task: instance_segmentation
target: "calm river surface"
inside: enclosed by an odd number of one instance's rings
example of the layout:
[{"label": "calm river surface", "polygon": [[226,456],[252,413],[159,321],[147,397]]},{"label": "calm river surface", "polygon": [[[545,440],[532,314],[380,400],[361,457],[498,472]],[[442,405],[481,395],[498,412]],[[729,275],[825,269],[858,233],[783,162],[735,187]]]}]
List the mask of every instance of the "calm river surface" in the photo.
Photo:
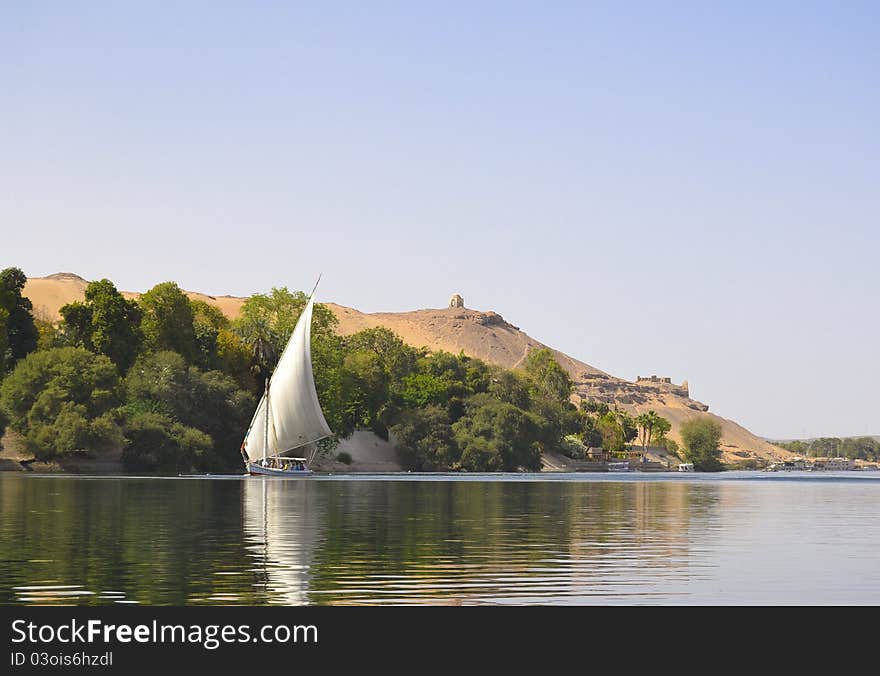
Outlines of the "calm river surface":
[{"label": "calm river surface", "polygon": [[47,476],[0,472],[0,604],[363,604],[442,603],[491,604],[880,603],[880,473],[806,474],[726,473],[722,475],[569,475],[318,477],[302,480],[254,478],[154,478]]}]

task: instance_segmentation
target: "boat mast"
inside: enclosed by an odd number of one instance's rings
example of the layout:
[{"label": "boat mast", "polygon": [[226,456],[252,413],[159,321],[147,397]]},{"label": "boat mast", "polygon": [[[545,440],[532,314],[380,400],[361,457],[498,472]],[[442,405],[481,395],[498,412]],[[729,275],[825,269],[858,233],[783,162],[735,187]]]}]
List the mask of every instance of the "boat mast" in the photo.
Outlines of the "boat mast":
[{"label": "boat mast", "polygon": [[268,443],[269,435],[268,431],[269,429],[269,385],[270,375],[265,382],[265,391],[264,395],[266,403],[265,410],[266,408],[266,417],[264,435],[263,457],[264,465],[267,458]]}]

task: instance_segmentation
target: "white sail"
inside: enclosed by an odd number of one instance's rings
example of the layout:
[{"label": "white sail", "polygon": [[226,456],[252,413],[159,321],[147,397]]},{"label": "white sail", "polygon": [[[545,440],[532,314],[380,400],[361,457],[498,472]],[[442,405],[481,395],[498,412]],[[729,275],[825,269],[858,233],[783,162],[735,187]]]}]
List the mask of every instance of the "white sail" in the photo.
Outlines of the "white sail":
[{"label": "white sail", "polygon": [[[314,300],[311,296],[305,307],[271,377],[267,394],[262,398],[245,441],[245,449],[249,458],[255,460],[267,456],[278,455],[328,437],[332,434],[321,410],[314,381],[311,357],[311,324]],[[269,429],[266,435],[266,417],[265,407],[268,402],[269,412]],[[268,446],[264,453],[265,440],[268,435]]]},{"label": "white sail", "polygon": [[266,398],[264,394],[261,398],[254,416],[245,441],[244,447],[249,459],[255,461],[273,454],[269,452],[269,447],[265,447],[266,437],[266,415],[265,406]]}]

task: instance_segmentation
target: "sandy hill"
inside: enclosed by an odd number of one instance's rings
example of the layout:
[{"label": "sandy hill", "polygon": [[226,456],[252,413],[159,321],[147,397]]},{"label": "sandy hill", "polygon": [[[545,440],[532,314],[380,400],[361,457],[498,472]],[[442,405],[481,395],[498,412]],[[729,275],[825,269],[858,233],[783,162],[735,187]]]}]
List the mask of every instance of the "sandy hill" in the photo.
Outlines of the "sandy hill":
[{"label": "sandy hill", "polygon": [[[496,313],[460,308],[426,309],[397,313],[363,313],[348,307],[327,303],[339,320],[340,332],[347,336],[365,328],[384,326],[397,334],[410,345],[465,354],[510,368],[519,366],[530,349],[546,346],[523,332]],[[672,437],[678,439],[678,430],[683,422],[698,414],[709,414],[722,425],[724,459],[731,462],[748,458],[780,458],[790,456],[788,452],[754,435],[735,422],[708,412],[708,406],[690,398],[687,384],[676,385],[663,378],[644,378],[634,382],[620,379],[554,349],[555,356],[576,382],[576,398],[598,399],[636,413],[653,410],[673,423]],[[87,281],[73,273],[59,273],[43,278],[28,279],[24,293],[33,302],[35,315],[52,320],[60,319],[59,310],[63,304],[82,299]],[[216,306],[231,318],[235,318],[244,299],[230,296],[212,296],[195,292],[187,292],[191,298],[203,300]],[[124,291],[126,297],[135,298],[140,294]]]}]

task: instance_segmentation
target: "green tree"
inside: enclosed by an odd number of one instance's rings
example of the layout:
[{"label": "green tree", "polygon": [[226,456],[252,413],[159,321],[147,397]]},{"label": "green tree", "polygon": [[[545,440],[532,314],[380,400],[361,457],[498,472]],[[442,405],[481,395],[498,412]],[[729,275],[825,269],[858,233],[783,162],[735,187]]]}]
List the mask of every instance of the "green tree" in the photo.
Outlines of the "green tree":
[{"label": "green tree", "polygon": [[541,457],[539,445],[540,431],[533,415],[511,404],[499,401],[486,394],[477,394],[467,401],[465,415],[452,426],[455,440],[461,452],[459,463],[461,468],[471,471],[514,471],[521,468],[537,471],[541,466]]},{"label": "green tree", "polygon": [[527,378],[516,372],[498,367],[493,371],[487,391],[494,397],[499,400],[527,410],[532,406],[532,399]]},{"label": "green tree", "polygon": [[[182,356],[169,350],[142,355],[133,365],[124,381],[125,401],[124,416],[128,422],[125,427],[127,437],[131,421],[144,413],[157,414],[174,423],[199,430],[210,437],[212,445],[191,456],[181,457],[174,467],[194,467],[208,472],[237,467],[239,460],[238,449],[257,405],[253,395],[240,389],[232,378],[218,371],[203,371],[193,366],[188,366]],[[156,460],[156,469],[167,468],[167,462]],[[156,419],[150,418],[150,425],[155,428]],[[166,425],[171,437],[173,430]]]},{"label": "green tree", "polygon": [[100,354],[106,355],[123,373],[130,367],[137,355],[141,344],[140,322],[142,314],[139,305],[134,301],[125,299],[110,280],[103,279],[96,282],[92,282],[86,287],[84,301],[68,304],[62,307],[60,312],[64,320],[62,330],[69,344],[81,346]]},{"label": "green tree", "polygon": [[583,399],[580,403],[580,410],[586,414],[595,414],[599,416],[606,414],[611,410],[607,403],[594,400],[589,400]]},{"label": "green tree", "polygon": [[401,339],[387,329],[379,327],[360,331],[344,339],[339,348],[344,352],[342,371],[344,400],[341,404],[354,427],[369,428],[387,439],[387,426],[396,422],[396,414],[400,407],[400,382],[415,369],[418,352],[403,343]]},{"label": "green tree", "polygon": [[660,442],[665,438],[665,434],[671,430],[671,423],[651,409],[646,413],[641,414],[635,418],[635,424],[638,430],[639,439],[642,446],[643,451],[646,451],[648,446],[654,441]]},{"label": "green tree", "polygon": [[57,347],[65,346],[64,338],[57,324],[47,319],[35,317],[34,321],[38,332],[37,350],[45,350]]},{"label": "green tree", "polygon": [[569,375],[557,362],[552,351],[546,348],[532,350],[528,353],[523,368],[529,379],[537,395],[561,403],[568,403],[573,389],[573,383]]},{"label": "green tree", "polygon": [[219,308],[199,299],[190,300],[194,316],[194,329],[196,348],[196,365],[203,369],[209,370],[221,368],[222,362],[219,355],[219,336],[221,331],[228,331],[231,323]]},{"label": "green tree", "polygon": [[655,420],[653,431],[653,441],[659,446],[668,448],[669,444],[672,440],[668,439],[666,435],[672,430],[672,423],[667,419],[660,416]]},{"label": "green tree", "polygon": [[8,319],[9,313],[4,307],[0,306],[0,379],[6,373],[6,361],[11,358],[11,353],[9,352],[8,335]]},{"label": "green tree", "polygon": [[195,315],[191,302],[184,292],[173,282],[165,282],[157,285],[141,296],[139,304],[143,314],[141,327],[146,347],[153,351],[171,350],[183,356],[187,363],[196,363],[200,354],[194,325]]},{"label": "green tree", "polygon": [[116,368],[106,356],[94,354],[82,348],[65,347],[32,353],[19,362],[0,387],[0,406],[8,412],[11,427],[23,435],[27,446],[38,458],[44,459],[72,450],[105,450],[119,443],[120,437],[109,411],[118,403],[117,389],[118,377]]},{"label": "green tree", "polygon": [[634,417],[622,409],[615,409],[614,412],[618,420],[622,432],[624,443],[629,444],[637,438],[638,432]]},{"label": "green tree", "polygon": [[695,468],[702,471],[720,471],[723,467],[720,461],[720,442],[722,435],[721,425],[710,417],[698,417],[687,421],[681,426],[681,433],[684,456],[686,461],[694,464]]},{"label": "green tree", "polygon": [[21,359],[37,348],[38,332],[33,319],[31,301],[22,295],[27,279],[24,273],[18,268],[11,267],[0,271],[0,325],[5,335],[0,341],[3,351],[0,355],[0,374],[8,372]]},{"label": "green tree", "polygon": [[[0,442],[2,442],[2,439],[5,433],[6,428],[9,422],[8,418],[4,412],[1,406],[0,408]],[[0,443],[0,451],[2,451],[3,447],[2,443]]]},{"label": "green tree", "polygon": [[446,409],[439,406],[429,406],[404,412],[399,422],[391,428],[400,460],[404,468],[413,471],[430,471],[451,469],[459,459],[460,453],[456,444]]},{"label": "green tree", "polygon": [[143,411],[134,415],[126,421],[125,431],[126,441],[122,456],[124,466],[130,471],[171,472],[188,471],[190,467],[208,465],[201,457],[210,454],[213,447],[213,441],[210,436],[198,430],[173,421],[167,416],[160,413]]},{"label": "green tree", "polygon": [[400,398],[401,407],[405,409],[417,408],[429,405],[437,405],[446,407],[451,419],[456,420],[464,413],[464,400],[474,392],[468,379],[474,375],[472,360],[464,355],[457,356],[447,352],[439,351],[421,356],[416,360],[414,370],[405,376],[395,389]]},{"label": "green tree", "polygon": [[[308,296],[301,291],[291,292],[285,287],[272,289],[269,294],[255,294],[248,298],[242,305],[239,316],[233,324],[233,329],[252,351],[254,367],[260,390],[265,380],[274,368],[283,351],[308,300]],[[314,345],[323,338],[333,337],[338,321],[330,309],[320,304],[314,306],[311,332]]]},{"label": "green tree", "polygon": [[589,414],[582,410],[580,412],[580,424],[579,435],[584,445],[588,448],[598,448],[603,446],[603,437],[598,425],[597,416]]},{"label": "green tree", "polygon": [[623,431],[618,418],[612,410],[598,416],[595,425],[601,437],[601,446],[606,452],[614,454],[622,452],[625,448],[626,444]]},{"label": "green tree", "polygon": [[413,348],[405,344],[398,336],[388,329],[383,327],[376,327],[362,330],[347,337],[344,342],[344,347],[347,353],[364,352],[369,352],[375,355],[391,380],[400,380],[415,368],[418,352]]},{"label": "green tree", "polygon": [[253,392],[256,386],[254,375],[251,369],[251,353],[247,346],[241,338],[231,330],[222,328],[217,332],[216,345],[216,351],[219,370],[233,377],[242,389]]},{"label": "green tree", "polygon": [[350,394],[346,406],[354,427],[375,429],[389,397],[390,376],[380,355],[368,350],[359,350],[346,355],[344,359],[344,369],[347,382],[347,390]]}]

